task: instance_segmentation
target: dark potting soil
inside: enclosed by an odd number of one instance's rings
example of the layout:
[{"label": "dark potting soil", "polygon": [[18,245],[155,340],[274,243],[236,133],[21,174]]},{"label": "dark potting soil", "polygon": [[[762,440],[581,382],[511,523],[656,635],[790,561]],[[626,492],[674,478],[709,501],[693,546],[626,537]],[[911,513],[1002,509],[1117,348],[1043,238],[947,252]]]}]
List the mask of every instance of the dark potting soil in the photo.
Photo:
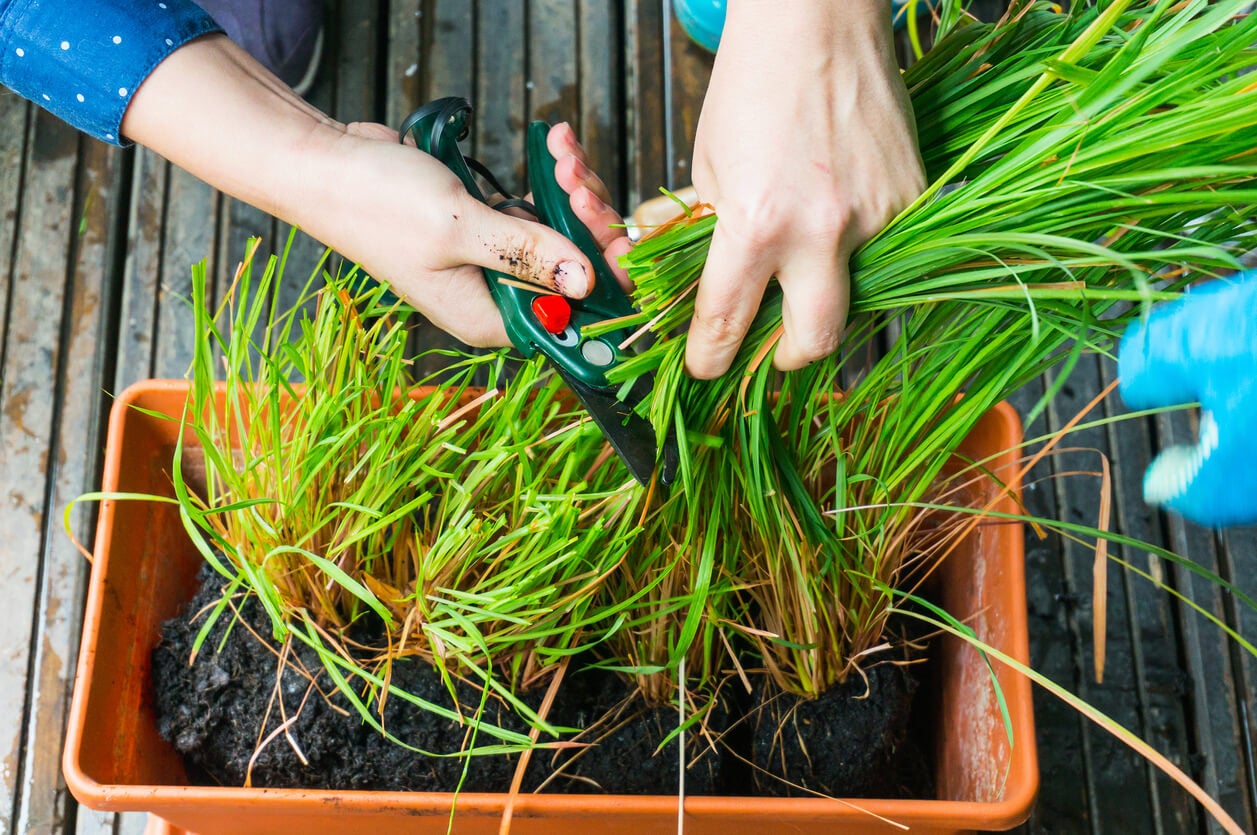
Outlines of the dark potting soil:
[{"label": "dark potting soil", "polygon": [[[675,708],[653,708],[637,700],[627,701],[630,689],[612,673],[590,668],[564,680],[549,718],[554,724],[587,729],[574,741],[594,744],[587,747],[534,752],[532,757],[543,760],[542,774],[553,774],[550,784],[552,790],[575,793],[675,794],[678,790],[680,742],[676,737],[658,751],[660,744],[677,727],[678,713]],[[686,733],[685,754],[687,765],[685,792],[691,795],[730,794],[729,759],[723,747],[706,744],[697,729]],[[719,738],[730,723],[730,712],[725,704],[718,703],[705,720],[711,737]]]},{"label": "dark potting soil", "polygon": [[913,721],[913,698],[918,683],[908,667],[884,662],[867,669],[864,677],[853,675],[815,700],[806,700],[779,690],[765,678],[753,694],[752,773],[757,794],[776,796],[806,796],[814,792],[833,797],[933,797],[932,775],[927,759],[909,731]]},{"label": "dark potting soil", "polygon": [[[311,689],[308,675],[323,669],[313,651],[293,640],[290,660],[281,673],[282,712],[276,694],[279,648],[270,637],[269,621],[255,599],[241,605],[242,622],[229,629],[231,612],[219,618],[192,665],[187,662],[202,621],[191,619],[220,600],[222,579],[205,567],[199,591],[181,614],[166,622],[152,659],[158,731],[182,754],[191,780],[199,784],[242,786],[251,767],[251,784],[260,787],[429,791],[500,792],[508,790],[520,755],[487,755],[468,758],[429,756],[399,746],[368,725],[323,673],[316,681],[328,698]],[[589,729],[578,741],[597,743],[590,747],[534,751],[522,788],[529,792],[547,780],[545,791],[670,794],[677,790],[678,746],[675,741],[654,753],[675,723],[675,710],[625,709],[631,689],[612,673],[574,666],[566,677],[548,717],[553,725]],[[449,755],[470,746],[467,728],[393,695],[386,700],[382,725],[392,736],[424,751]],[[435,669],[420,660],[400,659],[393,664],[392,683],[431,703],[452,709],[454,703]],[[692,734],[687,749],[687,793],[714,793],[721,787],[723,758],[708,750],[701,754]],[[522,734],[528,729],[511,711],[492,698],[486,705],[485,721]],[[456,688],[463,713],[473,712],[482,700],[476,688],[463,684]],[[543,694],[535,692],[524,699],[536,710]],[[725,713],[708,720],[719,733]],[[485,746],[496,741],[482,733],[474,743]],[[256,754],[259,743],[275,734]],[[277,730],[288,720],[287,734]]]}]

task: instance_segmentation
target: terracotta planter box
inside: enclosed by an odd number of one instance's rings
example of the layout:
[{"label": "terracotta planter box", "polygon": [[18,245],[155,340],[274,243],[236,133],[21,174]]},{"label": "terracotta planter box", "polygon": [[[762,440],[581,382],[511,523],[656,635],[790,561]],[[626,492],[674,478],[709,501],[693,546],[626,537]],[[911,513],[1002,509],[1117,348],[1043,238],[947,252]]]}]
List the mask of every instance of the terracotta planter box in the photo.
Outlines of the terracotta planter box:
[{"label": "terracotta planter box", "polygon": [[[199,562],[172,505],[132,501],[102,503],[63,767],[70,790],[86,807],[109,811],[147,811],[155,815],[149,831],[211,833],[328,833],[445,832],[453,796],[447,794],[223,788],[188,785],[179,755],[157,734],[151,701],[150,654],[162,625],[194,593]],[[936,654],[943,684],[939,693],[920,692],[918,698],[935,698],[938,734],[933,744],[938,800],[860,800],[857,807],[909,826],[913,833],[952,833],[1013,828],[1027,817],[1039,784],[1029,682],[1007,669],[998,670],[1015,729],[1016,747],[1010,749],[983,659],[958,641],[948,641]],[[980,637],[1023,661],[1028,660],[1022,526],[992,524],[981,528],[941,567],[941,605],[971,624]],[[180,415],[188,389],[184,382],[152,381],[130,387],[117,398],[110,420],[103,490],[171,494],[167,471],[178,426],[128,407]],[[884,833],[898,830],[843,802],[818,798],[690,797],[685,804],[686,833]],[[513,833],[633,833],[674,831],[677,825],[676,797],[525,795],[516,800]],[[1020,423],[1014,410],[1005,403],[986,416],[968,443],[968,455],[979,457],[1011,449],[1020,441]],[[456,833],[496,833],[506,795],[465,794],[457,798]],[[992,468],[1006,478],[1013,476],[1014,454],[1006,453]],[[1000,510],[1015,511],[1010,499]]]}]

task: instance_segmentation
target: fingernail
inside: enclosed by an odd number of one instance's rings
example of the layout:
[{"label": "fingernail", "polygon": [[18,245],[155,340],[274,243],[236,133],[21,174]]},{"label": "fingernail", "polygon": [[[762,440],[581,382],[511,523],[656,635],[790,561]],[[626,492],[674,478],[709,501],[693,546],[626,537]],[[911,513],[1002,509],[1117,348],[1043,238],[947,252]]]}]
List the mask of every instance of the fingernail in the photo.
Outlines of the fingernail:
[{"label": "fingernail", "polygon": [[564,129],[563,134],[565,144],[570,148],[574,149],[579,148],[579,144],[576,139],[575,131],[569,123],[565,121],[558,124],[556,127]]},{"label": "fingernail", "polygon": [[589,278],[584,268],[579,262],[569,261],[563,261],[555,268],[554,275],[556,289],[564,295],[577,298],[583,298],[589,290]]}]

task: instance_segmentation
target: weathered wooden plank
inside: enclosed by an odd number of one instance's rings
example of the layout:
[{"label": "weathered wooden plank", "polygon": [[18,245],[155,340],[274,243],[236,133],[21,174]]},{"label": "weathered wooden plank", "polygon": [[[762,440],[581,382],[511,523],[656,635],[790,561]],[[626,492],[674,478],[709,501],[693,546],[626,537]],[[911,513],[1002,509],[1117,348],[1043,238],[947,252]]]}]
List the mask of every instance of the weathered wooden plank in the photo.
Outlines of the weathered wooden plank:
[{"label": "weathered wooden plank", "polygon": [[[1083,760],[1083,720],[1076,712],[1040,688],[1034,690],[1034,705],[1041,776],[1039,796],[1027,830],[1034,833],[1062,832],[1082,833],[1091,831],[1085,764]],[[1070,608],[1073,604],[1066,581],[1061,540],[1053,534],[1042,540],[1027,525],[1025,547],[1031,666],[1053,681],[1073,690],[1077,685],[1078,667],[1075,657],[1077,638],[1071,626]],[[1052,461],[1043,461],[1025,478],[1024,503],[1031,516],[1057,519],[1058,503],[1052,480]],[[1011,399],[1024,417],[1046,390],[1043,380],[1035,380]],[[1048,415],[1043,414],[1025,429],[1026,437],[1039,437],[1049,430]]]},{"label": "weathered wooden plank", "polygon": [[0,480],[7,498],[0,506],[0,528],[5,534],[6,548],[0,552],[0,634],[4,635],[7,649],[0,657],[0,716],[6,720],[0,733],[0,807],[10,823],[19,806],[19,791],[24,779],[22,750],[32,647],[38,646],[38,636],[32,634],[41,578],[40,560],[47,521],[47,473],[56,464],[52,446],[54,421],[54,374],[61,356],[60,329],[66,290],[66,253],[72,231],[72,206],[78,133],[46,112],[37,111],[30,124],[15,253],[9,287],[10,303],[0,387]]},{"label": "weathered wooden plank", "polygon": [[608,185],[614,206],[624,213],[632,209],[625,202],[626,187],[623,148],[625,121],[623,104],[625,93],[622,5],[611,0],[583,0],[578,7],[578,123],[574,123],[593,167]]},{"label": "weathered wooden plank", "polygon": [[526,74],[526,100],[524,111],[529,119],[541,119],[551,123],[567,121],[580,130],[578,64],[580,44],[575,0],[532,0],[527,5]]},{"label": "weathered wooden plank", "polygon": [[511,0],[480,0],[477,4],[474,116],[473,153],[514,194],[522,194],[524,183],[527,70],[525,5]]},{"label": "weathered wooden plank", "polygon": [[[1199,767],[1192,774],[1247,831],[1254,831],[1254,820],[1245,763],[1239,748],[1243,733],[1228,644],[1222,632],[1192,611],[1184,610],[1181,619],[1185,661],[1191,685],[1194,753],[1199,753]],[[1169,513],[1167,517],[1170,548],[1210,571],[1218,572],[1220,565],[1214,534]],[[1212,613],[1223,613],[1223,594],[1213,583],[1175,565],[1169,573],[1176,588],[1189,599]],[[1157,416],[1157,426],[1162,446],[1194,443],[1196,435],[1195,415],[1181,412]],[[1221,832],[1220,827],[1210,821],[1210,832]]]},{"label": "weathered wooden plank", "polygon": [[11,260],[16,233],[21,195],[24,150],[28,132],[26,127],[30,106],[25,100],[10,91],[0,88],[0,264],[5,268],[0,270],[0,306],[0,335],[4,332],[7,322],[7,290],[11,278],[10,274]]},{"label": "weathered wooden plank", "polygon": [[667,21],[661,4],[652,0],[627,0],[625,17],[626,121],[627,210],[656,195],[658,186],[667,184],[669,171],[666,120],[667,79],[664,55],[664,32]]},{"label": "weathered wooden plank", "polygon": [[423,26],[421,51],[426,58],[419,87],[422,91],[421,102],[447,96],[462,96],[474,102],[476,65],[476,5],[465,0],[422,0],[420,9]]},{"label": "weathered wooden plank", "polygon": [[695,133],[713,64],[713,56],[697,45],[687,36],[674,15],[670,15],[665,43],[669,56],[670,94],[667,119],[670,138],[668,179],[667,188],[674,189],[692,184],[692,163]]},{"label": "weathered wooden plank", "polygon": [[149,831],[147,827],[149,820],[149,816],[141,813],[126,813],[117,815],[115,826],[115,835],[145,835]]},{"label": "weathered wooden plank", "polygon": [[171,167],[168,180],[155,334],[155,348],[152,369],[153,376],[180,378],[186,374],[191,364],[195,334],[189,301],[191,294],[191,266],[205,258],[211,279],[217,271],[217,257],[214,251],[215,225],[221,195],[204,183],[181,169]]},{"label": "weathered wooden plank", "polygon": [[387,24],[381,13],[379,0],[341,0],[336,21],[335,102],[334,117],[344,122],[361,121],[376,121],[384,117],[382,108],[387,93],[379,87],[378,63],[383,59],[379,47],[382,28]]},{"label": "weathered wooden plank", "polygon": [[423,40],[423,5],[421,0],[393,0],[388,5],[388,47],[385,59],[385,68],[387,83],[385,109],[385,122],[396,129],[407,114],[424,102],[421,73],[424,61]]},{"label": "weathered wooden plank", "polygon": [[[1241,736],[1236,742],[1247,772],[1247,791],[1250,805],[1257,808],[1257,658],[1238,646],[1231,646],[1231,653],[1236,673],[1237,701],[1241,708]],[[1257,599],[1257,526],[1230,528],[1222,534],[1225,573],[1238,589],[1252,599]],[[1257,633],[1257,611],[1232,597],[1228,601],[1228,619],[1238,632],[1251,640]]]},{"label": "weathered wooden plank", "polygon": [[[163,223],[166,205],[166,187],[169,177],[170,164],[153,152],[138,148],[134,155],[129,218],[127,226],[126,250],[114,381],[110,391],[116,393],[132,383],[153,376],[156,321],[162,278]],[[119,183],[119,189],[128,185]]]},{"label": "weathered wooden plank", "polygon": [[80,806],[75,817],[74,835],[114,835],[114,828],[117,816],[115,813],[98,812]]},{"label": "weathered wooden plank", "polygon": [[[1089,545],[1065,541],[1063,547],[1066,592],[1075,604],[1070,611],[1078,662],[1076,694],[1124,726],[1139,731],[1137,682],[1125,588],[1112,565],[1104,566],[1108,578],[1106,660],[1103,683],[1097,683],[1094,676],[1093,629],[1095,606],[1093,579],[1094,549]],[[1084,750],[1089,786],[1093,832],[1155,832],[1149,775],[1144,759],[1106,732],[1089,723],[1085,727]],[[1096,527],[1102,498],[1101,455],[1112,461],[1107,433],[1101,428],[1073,430],[1061,444],[1067,450],[1053,456],[1059,518],[1064,522]],[[1054,427],[1062,426],[1083,411],[1102,386],[1097,358],[1085,356],[1049,407],[1049,423]],[[1104,415],[1098,408],[1087,415],[1088,421]]]},{"label": "weathered wooden plank", "polygon": [[[106,380],[111,380],[115,354],[111,349],[115,259],[124,241],[113,234],[126,210],[125,161],[120,150],[83,138],[73,205],[78,229],[69,242],[71,273],[68,279],[68,302],[60,325],[62,350],[59,363],[48,371],[49,385],[42,396],[54,399],[53,457],[44,475],[50,480],[49,512],[45,515],[33,646],[20,803],[15,829],[22,832],[58,831],[68,819],[69,796],[61,775],[61,751],[81,627],[81,604],[86,591],[88,564],[63,532],[61,520],[68,503],[98,485],[101,440],[107,408],[102,392]],[[89,507],[73,521],[78,540],[89,543],[94,521]]]},{"label": "weathered wooden plank", "polygon": [[[1134,573],[1117,567],[1116,576],[1111,569],[1109,579],[1119,578],[1129,602],[1130,625],[1135,676],[1133,698],[1137,698],[1141,723],[1135,730],[1139,736],[1182,768],[1188,768],[1189,737],[1184,695],[1185,672],[1179,662],[1179,637],[1172,596]],[[1142,501],[1142,476],[1152,456],[1153,429],[1151,420],[1140,419],[1111,424],[1107,429],[1112,458],[1114,529],[1140,541],[1165,546],[1164,535],[1158,513]],[[1158,769],[1148,763],[1150,800],[1158,832],[1198,832],[1201,810],[1191,797]],[[1166,574],[1162,561],[1142,551],[1113,546],[1109,553],[1156,577]],[[1101,383],[1106,385],[1116,379],[1116,365],[1108,359],[1101,361]],[[1117,399],[1110,397],[1104,402],[1106,416],[1113,417],[1124,412]]]}]

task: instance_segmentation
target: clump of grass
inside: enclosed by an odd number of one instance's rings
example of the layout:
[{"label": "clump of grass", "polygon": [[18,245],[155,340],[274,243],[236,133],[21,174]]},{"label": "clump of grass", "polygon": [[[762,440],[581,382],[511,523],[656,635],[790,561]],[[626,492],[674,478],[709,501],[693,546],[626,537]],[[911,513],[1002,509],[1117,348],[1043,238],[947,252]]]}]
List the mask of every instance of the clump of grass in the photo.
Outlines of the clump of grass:
[{"label": "clump of grass", "polygon": [[[356,274],[332,278],[316,293],[310,283],[291,311],[276,311],[283,263],[275,257],[256,270],[254,241],[216,318],[210,314],[203,266],[193,271],[193,303],[199,335],[186,420],[203,450],[206,474],[202,492],[191,491],[176,468],[176,488],[189,532],[205,557],[228,581],[223,601],[239,591],[255,597],[268,615],[276,641],[299,640],[315,649],[341,693],[373,724],[387,694],[417,702],[417,697],[390,687],[390,665],[400,657],[415,656],[439,670],[455,700],[454,678],[469,681],[505,702],[534,727],[555,731],[517,697],[520,690],[543,685],[565,659],[596,640],[608,613],[590,608],[601,585],[624,557],[638,527],[617,497],[624,478],[583,451],[602,438],[555,376],[536,363],[520,366],[507,386],[504,356],[451,356],[440,388],[410,380],[402,306],[386,304],[385,288]],[[490,726],[481,729],[505,742],[525,744],[528,739]],[[202,641],[225,608],[221,605],[203,625]],[[487,390],[472,387],[478,374],[488,380]]]},{"label": "clump of grass", "polygon": [[[1123,0],[1061,12],[1046,2],[1016,3],[996,25],[961,19],[906,75],[931,182],[927,192],[852,258],[852,312],[838,361],[777,377],[768,360],[781,328],[781,293],[774,283],[730,372],[713,384],[684,377],[685,333],[716,219],[707,206],[658,230],[625,257],[642,311],[635,322],[655,339],[619,371],[623,379],[653,371],[657,388],[648,410],[657,428],[677,428],[683,453],[680,490],[692,499],[662,504],[651,530],[668,531],[683,573],[706,579],[700,625],[678,609],[651,626],[656,660],[687,654],[690,676],[740,665],[740,648],[749,644],[782,690],[815,697],[843,678],[881,642],[892,599],[881,589],[898,587],[911,562],[937,553],[936,530],[921,523],[919,505],[931,495],[958,445],[986,410],[1044,371],[1064,361],[1058,388],[1083,351],[1107,352],[1130,319],[1151,302],[1174,297],[1187,282],[1229,273],[1255,241],[1249,209],[1257,197],[1257,86],[1243,73],[1254,65],[1257,21],[1238,0],[1217,3]],[[684,520],[710,504],[722,509],[721,536],[730,543],[708,567],[703,527]],[[645,688],[648,692],[671,693],[671,681]],[[852,381],[837,397],[840,369]]]}]

